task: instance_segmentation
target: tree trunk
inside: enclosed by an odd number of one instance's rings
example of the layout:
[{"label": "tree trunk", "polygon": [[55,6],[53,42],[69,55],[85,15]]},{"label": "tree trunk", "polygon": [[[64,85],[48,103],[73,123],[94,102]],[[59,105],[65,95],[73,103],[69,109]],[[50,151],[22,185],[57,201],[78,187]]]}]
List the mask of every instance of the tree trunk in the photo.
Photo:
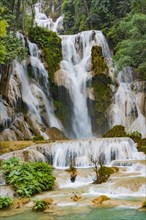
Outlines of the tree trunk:
[{"label": "tree trunk", "polygon": [[18,0],[17,4],[16,13],[15,26],[14,31],[15,33],[18,29],[18,22],[20,14],[20,12],[21,0]]},{"label": "tree trunk", "polygon": [[22,32],[24,35],[25,31],[25,2],[24,1],[26,0],[22,0]]},{"label": "tree trunk", "polygon": [[8,96],[8,90],[10,77],[11,75],[12,67],[11,63],[7,64],[2,64],[1,67],[0,72],[1,70],[1,74],[0,89],[1,87],[0,92],[0,96],[1,94],[3,98],[7,100]]}]

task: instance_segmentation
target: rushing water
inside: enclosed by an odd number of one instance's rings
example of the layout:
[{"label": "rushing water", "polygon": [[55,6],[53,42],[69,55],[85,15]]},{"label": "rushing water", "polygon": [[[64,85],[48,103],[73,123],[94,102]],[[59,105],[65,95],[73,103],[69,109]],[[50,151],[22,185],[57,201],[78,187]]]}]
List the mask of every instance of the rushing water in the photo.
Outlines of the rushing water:
[{"label": "rushing water", "polygon": [[114,96],[113,97],[113,101],[112,105],[108,108],[107,112],[109,124],[111,128],[116,125],[121,125],[125,126],[126,130],[129,132],[139,131],[142,135],[144,138],[146,135],[146,119],[142,113],[141,110],[142,109],[141,105],[143,105],[143,101],[142,100],[140,101],[139,93],[135,93],[132,89],[133,84],[132,84],[136,78],[135,73],[134,73],[132,68],[128,67],[129,68],[124,68],[123,71],[119,72],[118,76],[118,80],[119,86]]},{"label": "rushing water", "polygon": [[[93,165],[90,159],[91,155],[97,162],[102,158],[103,163],[108,165],[114,160],[128,160],[126,159],[140,160],[145,159],[144,153],[137,151],[135,144],[133,140],[129,138],[102,138],[96,139],[78,140],[72,140],[60,142],[55,142],[48,144],[41,144],[36,146],[28,147],[27,150],[29,160],[34,161],[42,161],[50,163],[53,167],[62,169],[66,167],[69,167],[71,163],[77,167],[81,167],[85,168],[89,167]],[[26,149],[18,151],[12,152],[0,156],[0,159],[6,159],[10,157],[15,156],[21,159],[21,160],[25,160],[25,155],[23,153]]]}]

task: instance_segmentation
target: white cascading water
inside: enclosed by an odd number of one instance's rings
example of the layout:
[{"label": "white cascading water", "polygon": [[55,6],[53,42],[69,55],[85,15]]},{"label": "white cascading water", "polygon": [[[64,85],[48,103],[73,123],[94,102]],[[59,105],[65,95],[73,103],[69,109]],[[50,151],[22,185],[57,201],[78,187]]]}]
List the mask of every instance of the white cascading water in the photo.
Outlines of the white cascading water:
[{"label": "white cascading water", "polygon": [[[58,33],[58,31],[62,29],[63,21],[63,16],[60,16],[54,23],[51,17],[48,18],[43,12],[42,14],[42,11],[41,2],[37,2],[39,3],[35,4],[35,21],[37,25],[43,27],[48,28],[48,29],[53,31],[57,33]],[[53,13],[53,9],[52,7],[52,11]]]},{"label": "white cascading water", "polygon": [[123,71],[119,72],[118,76],[118,80],[119,86],[113,98],[113,102],[111,106],[109,107],[107,112],[109,125],[111,128],[116,125],[122,125],[126,127],[127,132],[139,131],[142,135],[144,138],[146,135],[146,119],[142,113],[139,106],[139,97],[136,93],[132,91],[132,82],[134,81],[135,77],[133,70],[129,67],[123,69]]},{"label": "white cascading water", "polygon": [[[101,138],[97,139],[95,138],[93,139],[73,140],[60,142],[56,142],[44,145],[33,146],[27,148],[28,156],[29,160],[34,161],[42,161],[50,163],[53,167],[61,169],[69,167],[71,163],[75,166],[79,168],[85,168],[93,166],[93,165],[90,159],[90,155],[98,162],[102,156],[103,163],[108,165],[114,160],[129,160],[127,159],[136,160],[140,160],[145,159],[144,153],[137,151],[136,146],[133,140],[129,138]],[[10,157],[15,156],[24,161],[24,157],[23,153],[26,149],[24,150],[16,151],[1,156],[0,159],[6,159]]]},{"label": "white cascading water", "polygon": [[[88,111],[87,102],[86,85],[87,81],[92,78],[91,73],[91,52],[92,46],[97,45],[101,46],[104,58],[108,63],[110,59],[111,61],[111,56],[109,48],[107,43],[101,31],[87,31],[74,35],[68,35],[60,36],[62,40],[62,51],[63,59],[60,65],[63,73],[63,85],[68,89],[73,106],[71,121],[72,127],[72,134],[70,134],[70,138],[86,138],[92,137],[92,129],[90,117]],[[51,18],[47,18],[45,14],[41,13],[41,3],[37,3],[35,6],[35,15],[36,13],[35,20],[39,26],[46,27],[51,30],[56,32],[59,28],[62,21],[62,17],[58,18],[56,22],[54,23]]]},{"label": "white cascading water", "polygon": [[106,41],[101,31],[86,31],[80,33],[76,35],[70,35],[60,36],[62,39],[62,48],[63,60],[60,66],[64,76],[64,80],[63,85],[68,89],[73,106],[72,122],[73,132],[73,138],[79,138],[92,137],[92,129],[90,117],[88,111],[87,102],[86,85],[87,81],[92,78],[91,71],[91,50],[93,46],[98,45],[102,47],[103,54],[106,60],[108,60],[111,58],[109,49]]},{"label": "white cascading water", "polygon": [[[50,127],[55,127],[61,130],[62,130],[62,126],[58,119],[55,117],[54,113],[54,109],[53,104],[50,98],[49,87],[48,74],[43,64],[39,58],[38,49],[37,45],[28,41],[29,48],[30,54],[31,63],[33,71],[32,70],[33,78],[36,82],[35,86],[34,84],[32,91],[33,89],[34,96],[38,97],[37,96],[38,92],[39,94],[43,100],[46,109],[48,120],[48,124],[49,122]],[[37,83],[38,85],[41,88],[37,88]]]},{"label": "white cascading water", "polygon": [[[53,105],[50,97],[49,90],[48,74],[44,67],[44,66],[40,59],[39,60],[38,48],[36,44],[32,43],[28,40],[29,51],[30,53],[30,58],[27,59],[22,62],[22,64],[15,60],[13,64],[13,71],[12,78],[16,74],[19,78],[21,85],[22,96],[22,100],[27,104],[29,111],[29,113],[30,117],[37,121],[39,123],[44,123],[42,122],[41,111],[41,106],[43,105],[46,112],[45,117],[45,119],[47,123],[50,127],[55,127],[61,130],[62,130],[62,126],[58,119],[56,117],[55,118]],[[28,75],[27,64],[31,64],[32,72],[31,70],[32,77]],[[17,37],[22,40],[22,42],[26,43],[25,42],[22,34],[18,33],[17,32]],[[46,135],[42,133],[42,134],[46,136]]]}]

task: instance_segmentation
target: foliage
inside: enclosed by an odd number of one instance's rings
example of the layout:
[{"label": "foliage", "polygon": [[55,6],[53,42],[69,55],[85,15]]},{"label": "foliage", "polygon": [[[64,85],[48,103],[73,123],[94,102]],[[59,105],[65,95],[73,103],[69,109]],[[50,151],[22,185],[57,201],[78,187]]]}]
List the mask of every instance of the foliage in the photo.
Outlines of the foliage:
[{"label": "foliage", "polygon": [[6,32],[7,22],[4,20],[0,20],[0,63],[3,63],[5,58],[6,54],[5,44],[2,42],[1,38],[5,37],[6,36]]},{"label": "foliage", "polygon": [[7,63],[15,59],[16,58],[18,58],[18,60],[22,60],[26,55],[27,52],[25,48],[22,43],[18,38],[11,35],[8,36],[3,39],[3,42],[5,46],[6,54],[5,59],[5,63]]},{"label": "foliage", "polygon": [[9,208],[13,202],[11,198],[7,196],[3,196],[5,197],[0,197],[0,209]]},{"label": "foliage", "polygon": [[130,66],[134,68],[139,74],[138,77],[141,79],[145,80],[146,78],[146,58],[145,60],[146,54],[145,46],[146,44],[146,13],[145,15],[146,2],[142,0],[137,4],[135,0],[133,0],[131,6],[131,12],[118,23],[113,26],[110,33],[112,38],[115,40],[116,45],[115,50],[115,54],[114,58],[118,65],[119,69],[120,69],[126,66]]},{"label": "foliage", "polygon": [[14,157],[2,162],[2,168],[3,174],[7,184],[11,184],[18,195],[22,196],[23,197],[29,197],[34,194],[42,192],[48,190],[50,190],[54,184],[55,179],[52,174],[52,169],[50,166],[43,162],[30,162],[22,163],[16,158]]},{"label": "foliage", "polygon": [[33,210],[36,211],[43,211],[48,208],[48,205],[45,201],[41,200],[35,200],[34,203]]},{"label": "foliage", "polygon": [[40,135],[36,135],[38,136],[33,136],[32,140],[35,141],[39,141],[44,140],[44,137]]},{"label": "foliage", "polygon": [[44,56],[44,60],[46,61],[49,74],[49,78],[50,78],[52,82],[54,78],[54,74],[59,68],[59,64],[62,59],[61,46],[61,39],[57,36],[55,32],[53,32],[41,27],[34,27],[31,31],[29,36],[31,41],[35,43],[43,50]]}]

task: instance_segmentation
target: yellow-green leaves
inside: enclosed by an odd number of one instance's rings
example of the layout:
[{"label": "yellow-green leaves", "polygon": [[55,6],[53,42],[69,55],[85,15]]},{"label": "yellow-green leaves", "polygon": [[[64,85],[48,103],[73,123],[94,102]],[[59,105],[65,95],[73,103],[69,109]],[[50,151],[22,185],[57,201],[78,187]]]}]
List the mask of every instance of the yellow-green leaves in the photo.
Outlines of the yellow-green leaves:
[{"label": "yellow-green leaves", "polygon": [[6,21],[4,20],[0,20],[0,37],[5,37],[6,35],[6,27],[8,27],[8,25]]}]

